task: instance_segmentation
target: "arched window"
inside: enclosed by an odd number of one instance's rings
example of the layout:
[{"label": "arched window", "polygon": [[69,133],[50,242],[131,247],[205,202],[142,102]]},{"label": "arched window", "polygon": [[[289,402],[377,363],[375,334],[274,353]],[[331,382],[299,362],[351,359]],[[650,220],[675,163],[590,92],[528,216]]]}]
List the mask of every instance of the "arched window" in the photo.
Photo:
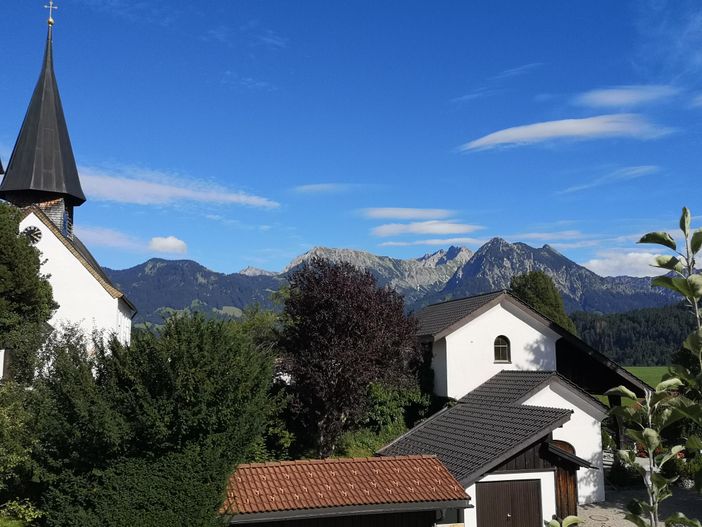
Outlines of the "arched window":
[{"label": "arched window", "polygon": [[507,363],[511,362],[511,353],[510,342],[508,338],[504,336],[500,335],[495,339],[494,344],[494,358],[495,362]]}]

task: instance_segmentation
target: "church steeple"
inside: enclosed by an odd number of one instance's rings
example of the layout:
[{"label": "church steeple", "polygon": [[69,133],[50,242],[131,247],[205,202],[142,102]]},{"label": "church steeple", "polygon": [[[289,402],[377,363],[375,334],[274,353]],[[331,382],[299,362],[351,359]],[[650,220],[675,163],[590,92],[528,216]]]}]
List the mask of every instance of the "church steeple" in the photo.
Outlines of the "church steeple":
[{"label": "church steeple", "polygon": [[50,15],[46,45],[41,73],[33,94],[17,140],[6,169],[6,173],[0,185],[0,197],[18,206],[39,205],[47,211],[52,219],[66,234],[70,234],[73,207],[81,205],[86,199],[82,190],[67,128],[54,72],[52,43],[53,19]]}]

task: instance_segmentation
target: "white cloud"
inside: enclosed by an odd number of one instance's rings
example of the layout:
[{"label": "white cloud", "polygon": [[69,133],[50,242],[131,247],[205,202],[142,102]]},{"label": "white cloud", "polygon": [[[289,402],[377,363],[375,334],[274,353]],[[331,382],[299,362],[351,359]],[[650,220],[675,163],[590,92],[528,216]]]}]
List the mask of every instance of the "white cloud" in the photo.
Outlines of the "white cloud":
[{"label": "white cloud", "polygon": [[639,105],[668,99],[679,93],[679,89],[669,85],[625,85],[607,88],[592,90],[579,95],[574,99],[575,104],[591,107],[600,107],[614,108],[631,107]]},{"label": "white cloud", "polygon": [[392,247],[417,246],[437,246],[460,245],[472,244],[475,245],[482,245],[486,240],[466,237],[458,237],[456,238],[444,238],[428,239],[409,241],[389,241],[378,244],[379,246]]},{"label": "white cloud", "polygon": [[454,215],[454,211],[446,209],[433,209],[413,208],[391,207],[383,207],[379,208],[364,208],[362,212],[365,218],[376,219],[416,220],[431,220],[444,219]]},{"label": "white cloud", "polygon": [[582,140],[617,137],[624,137],[640,139],[651,139],[660,137],[673,131],[651,123],[638,114],[611,114],[579,119],[568,119],[543,122],[509,128],[492,133],[462,145],[459,149],[463,151],[486,149],[508,145],[519,145],[540,143],[557,139],[565,139]]},{"label": "white cloud", "polygon": [[636,166],[620,168],[610,173],[588,182],[572,186],[556,192],[556,194],[569,194],[602,186],[619,182],[633,180],[645,176],[653,174],[659,171],[659,167],[652,165],[644,165],[642,166]]},{"label": "white cloud", "polygon": [[153,251],[161,253],[184,254],[187,252],[187,245],[184,241],[179,239],[174,236],[169,236],[165,237],[152,237],[148,245],[148,248]]},{"label": "white cloud", "polygon": [[310,184],[300,185],[293,188],[293,191],[304,194],[312,194],[335,193],[343,192],[352,189],[353,185],[341,183],[318,183],[314,184]]},{"label": "white cloud", "polygon": [[583,265],[597,274],[603,276],[619,276],[623,275],[640,277],[664,274],[668,271],[650,266],[656,254],[648,252],[631,251],[627,252],[621,251],[605,251],[597,254],[597,257],[586,262]]},{"label": "white cloud", "polygon": [[79,239],[88,246],[96,246],[113,248],[131,251],[142,251],[145,245],[137,239],[123,232],[113,229],[93,226],[75,225],[75,232]]},{"label": "white cloud", "polygon": [[76,234],[88,247],[94,246],[110,248],[133,252],[144,252],[153,251],[161,253],[172,253],[183,254],[187,252],[187,246],[185,242],[174,236],[154,237],[147,243],[142,240],[120,231],[114,229],[94,226],[75,226]]},{"label": "white cloud", "polygon": [[180,202],[198,202],[212,204],[231,204],[270,209],[279,207],[279,203],[269,199],[239,191],[233,191],[215,184],[188,179],[159,171],[133,167],[122,167],[114,169],[104,169],[92,167],[81,167],[80,171],[83,188],[90,199],[101,201],[107,201],[143,205],[168,205]]},{"label": "white cloud", "polygon": [[702,94],[699,94],[693,98],[692,103],[691,103],[693,107],[702,107]]},{"label": "white cloud", "polygon": [[396,223],[380,225],[372,229],[372,234],[376,236],[383,237],[405,234],[432,234],[437,235],[456,234],[460,234],[473,232],[482,228],[481,226],[458,223],[456,222],[431,220],[431,221],[414,222],[405,224]]}]

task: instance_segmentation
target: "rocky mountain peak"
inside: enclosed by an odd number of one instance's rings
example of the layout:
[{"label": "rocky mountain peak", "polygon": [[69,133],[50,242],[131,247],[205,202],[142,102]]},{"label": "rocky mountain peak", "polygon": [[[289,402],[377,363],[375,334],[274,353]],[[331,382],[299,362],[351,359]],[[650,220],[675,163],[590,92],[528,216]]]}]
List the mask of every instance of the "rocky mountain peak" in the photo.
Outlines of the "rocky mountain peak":
[{"label": "rocky mountain peak", "polygon": [[278,273],[250,266],[248,266],[241,270],[240,270],[238,274],[249,276],[274,276]]}]

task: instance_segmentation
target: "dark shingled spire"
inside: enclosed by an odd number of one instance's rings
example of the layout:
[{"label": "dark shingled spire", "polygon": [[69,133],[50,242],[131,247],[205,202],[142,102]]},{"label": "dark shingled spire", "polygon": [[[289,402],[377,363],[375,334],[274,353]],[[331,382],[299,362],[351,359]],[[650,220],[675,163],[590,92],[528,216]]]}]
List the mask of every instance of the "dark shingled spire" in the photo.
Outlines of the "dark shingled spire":
[{"label": "dark shingled spire", "polygon": [[80,182],[61,103],[53,67],[52,46],[52,20],[50,20],[42,70],[3,179],[0,185],[0,197],[21,206],[63,197],[69,206],[79,206],[86,200]]}]

